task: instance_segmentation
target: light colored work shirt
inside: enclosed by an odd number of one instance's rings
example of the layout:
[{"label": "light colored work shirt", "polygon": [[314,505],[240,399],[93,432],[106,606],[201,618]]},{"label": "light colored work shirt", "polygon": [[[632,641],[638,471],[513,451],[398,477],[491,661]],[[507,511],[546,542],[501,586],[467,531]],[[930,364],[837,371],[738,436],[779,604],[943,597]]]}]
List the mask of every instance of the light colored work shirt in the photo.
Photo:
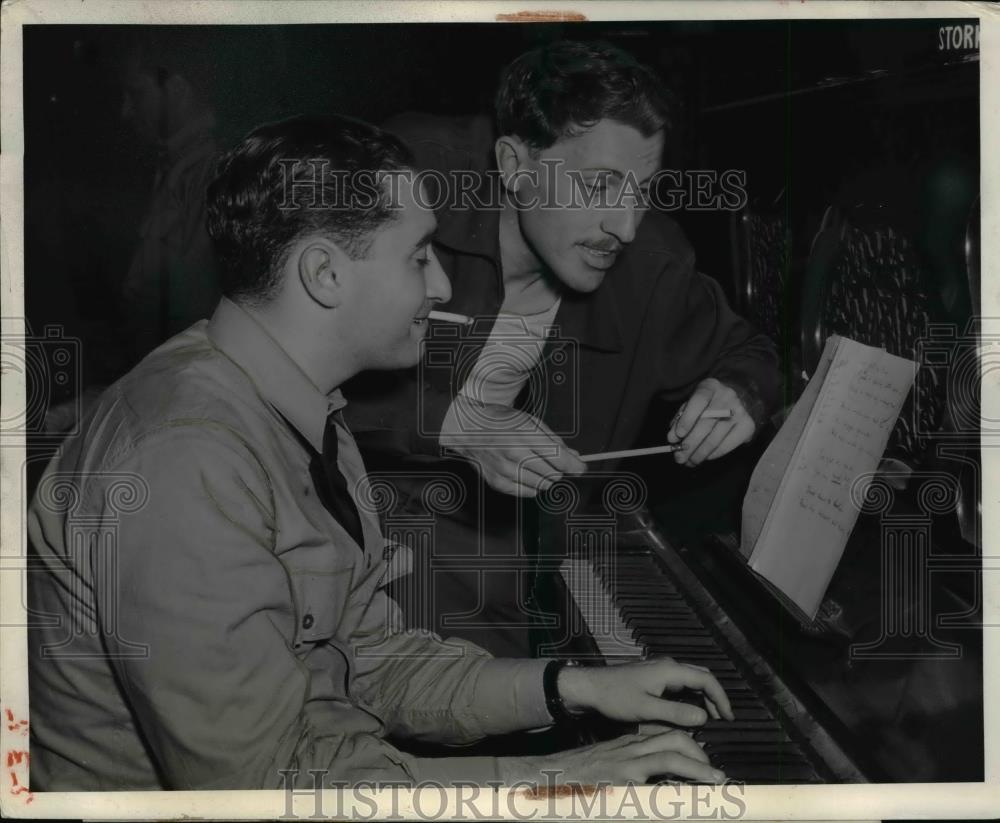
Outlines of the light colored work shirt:
[{"label": "light colored work shirt", "polygon": [[32,788],[47,790],[282,788],[281,770],[298,769],[297,786],[312,787],[311,769],[327,770],[326,780],[469,780],[482,782],[505,777],[505,761],[489,758],[417,758],[401,752],[383,739],[388,734],[459,743],[550,723],[540,679],[545,660],[499,660],[471,643],[385,628],[400,625],[397,607],[382,589],[386,574],[382,537],[372,503],[364,494],[364,468],[351,434],[339,427],[339,462],[363,518],[364,546],[356,544],[318,499],[308,468],[315,451],[321,450],[325,417],[345,404],[338,390],[325,397],[251,316],[224,299],[213,316],[166,342],[104,394],[76,436],[66,442],[42,478],[28,516],[28,535],[42,568],[29,574],[29,603],[37,618],[29,632]]}]

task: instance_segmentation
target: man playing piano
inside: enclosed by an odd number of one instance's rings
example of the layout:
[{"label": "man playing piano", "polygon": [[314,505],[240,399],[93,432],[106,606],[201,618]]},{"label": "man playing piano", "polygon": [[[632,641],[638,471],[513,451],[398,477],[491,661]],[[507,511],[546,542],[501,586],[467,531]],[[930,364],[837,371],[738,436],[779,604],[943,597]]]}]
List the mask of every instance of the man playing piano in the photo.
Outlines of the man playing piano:
[{"label": "man playing piano", "polygon": [[[732,712],[720,684],[705,670],[667,660],[610,668],[562,667],[558,662],[496,659],[469,642],[398,630],[398,611],[383,589],[387,573],[379,524],[363,500],[364,466],[342,414],[341,384],[360,370],[413,367],[432,305],[449,299],[451,289],[430,244],[436,217],[419,206],[412,161],[401,141],[366,124],[343,118],[300,118],[259,128],[226,156],[208,194],[209,229],[226,269],[225,297],[213,315],[169,340],[106,391],[46,471],[27,515],[33,563],[29,578],[29,673],[32,790],[306,788],[335,781],[538,781],[550,769],[563,781],[640,781],[665,772],[707,782],[724,779],[689,735],[663,722],[690,727]],[[626,722],[659,721],[656,729],[560,754],[519,758],[410,756],[386,742],[386,734],[454,744],[551,723],[567,714],[587,710]],[[683,689],[703,695],[705,709],[661,697]]]},{"label": "man playing piano", "polygon": [[524,554],[519,546],[517,497],[534,497],[563,475],[584,473],[580,455],[632,448],[655,398],[684,404],[680,415],[662,425],[666,441],[680,446],[673,459],[687,467],[718,458],[752,439],[779,401],[780,381],[774,345],[730,310],[716,281],[695,272],[694,253],[674,220],[643,205],[660,165],[671,108],[654,73],[610,45],[562,41],[522,55],[506,69],[497,92],[495,119],[401,115],[385,125],[412,146],[419,165],[440,188],[435,250],[452,282],[451,314],[482,318],[473,326],[433,329],[421,370],[367,376],[349,389],[351,423],[370,468],[386,473],[400,492],[400,512],[420,511],[422,492],[435,470],[463,478],[465,504],[456,511],[436,513],[434,555],[413,561],[432,566],[425,583],[394,589],[411,620],[472,639],[499,655],[530,655]]}]

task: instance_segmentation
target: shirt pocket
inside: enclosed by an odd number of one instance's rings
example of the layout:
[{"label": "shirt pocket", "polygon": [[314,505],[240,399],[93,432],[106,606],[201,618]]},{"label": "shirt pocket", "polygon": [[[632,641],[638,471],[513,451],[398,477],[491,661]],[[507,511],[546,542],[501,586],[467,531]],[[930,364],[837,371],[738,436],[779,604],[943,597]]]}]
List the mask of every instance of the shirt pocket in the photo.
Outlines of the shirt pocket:
[{"label": "shirt pocket", "polygon": [[342,632],[355,571],[354,564],[348,559],[335,556],[327,548],[325,552],[312,550],[308,547],[302,547],[281,556],[290,576],[296,621],[293,643],[297,650],[306,645],[331,641]]}]

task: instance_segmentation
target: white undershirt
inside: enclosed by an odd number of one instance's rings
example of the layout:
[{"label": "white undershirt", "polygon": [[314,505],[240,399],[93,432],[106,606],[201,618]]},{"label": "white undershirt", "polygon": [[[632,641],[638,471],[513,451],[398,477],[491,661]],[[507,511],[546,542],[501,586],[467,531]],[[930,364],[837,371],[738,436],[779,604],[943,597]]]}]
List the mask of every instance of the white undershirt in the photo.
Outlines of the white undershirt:
[{"label": "white undershirt", "polygon": [[[458,394],[478,403],[511,407],[528,380],[531,371],[540,361],[549,331],[553,324],[561,302],[558,298],[549,309],[541,313],[526,315],[501,313],[497,317],[490,334]],[[446,415],[442,428],[442,436],[464,430],[458,424],[453,404]]]}]

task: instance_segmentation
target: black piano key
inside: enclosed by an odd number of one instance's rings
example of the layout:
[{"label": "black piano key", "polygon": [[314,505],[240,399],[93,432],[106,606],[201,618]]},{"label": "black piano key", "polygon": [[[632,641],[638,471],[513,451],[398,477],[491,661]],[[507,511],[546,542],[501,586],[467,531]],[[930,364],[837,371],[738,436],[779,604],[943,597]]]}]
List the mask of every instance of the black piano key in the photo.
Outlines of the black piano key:
[{"label": "black piano key", "polygon": [[662,614],[694,620],[700,623],[696,615],[682,601],[661,597],[628,596],[615,599],[616,610],[620,614],[627,610],[644,611],[655,615]]},{"label": "black piano key", "polygon": [[[710,648],[715,647],[714,641],[710,635],[702,635],[679,635],[671,636],[667,642],[659,642],[658,645],[664,649],[670,649],[671,651],[667,653],[673,656],[677,653],[683,653],[676,650],[682,650],[688,647],[701,647]],[[636,639],[643,643],[649,645],[650,636],[646,631],[638,634]]]},{"label": "black piano key", "polygon": [[728,670],[722,670],[715,675],[717,680],[723,685],[729,684],[741,687],[749,685],[743,677],[738,671]]},{"label": "black piano key", "polygon": [[698,665],[706,668],[717,677],[721,674],[736,674],[738,673],[735,667],[730,661],[711,658],[700,660]]},{"label": "black piano key", "polygon": [[768,761],[808,762],[805,756],[796,746],[785,744],[734,742],[711,742],[705,743],[702,749],[714,759],[722,760],[726,755],[732,755],[737,758],[756,758],[760,761]]},{"label": "black piano key", "polygon": [[[677,658],[676,648],[670,643],[673,638],[643,633],[640,643],[646,650],[648,655],[657,656],[667,656]],[[707,644],[700,647],[694,647],[684,650],[680,662],[690,662],[697,663],[699,658],[704,659],[717,659],[722,653],[717,646]]]},{"label": "black piano key", "polygon": [[758,696],[753,692],[745,693],[731,692],[727,692],[727,696],[734,713],[738,719],[742,717],[745,712],[747,719],[767,719],[767,717],[760,718],[750,714],[750,712],[767,712],[767,709],[761,708]]},{"label": "black piano key", "polygon": [[687,605],[681,601],[673,601],[665,598],[655,597],[646,598],[638,597],[624,597],[615,601],[617,613],[621,614],[626,610],[632,610],[638,612],[644,612],[654,615],[661,615],[685,619],[692,619],[702,625],[696,614],[690,611]]},{"label": "black piano key", "polygon": [[707,664],[718,659],[714,654],[707,653],[705,649],[694,647],[689,647],[680,651],[674,650],[672,653],[668,654],[658,648],[655,653],[647,646],[641,644],[647,653],[647,659],[655,659],[659,657],[668,656],[681,663],[707,667]]},{"label": "black piano key", "polygon": [[712,636],[710,632],[692,621],[671,619],[667,617],[660,617],[649,614],[645,615],[626,612],[621,615],[626,625],[638,631],[662,633],[666,635],[675,634],[684,634],[692,636]]},{"label": "black piano key", "polygon": [[670,606],[661,599],[651,599],[646,602],[638,601],[633,599],[629,601],[618,601],[616,610],[619,615],[642,616],[653,618],[659,617],[672,620],[687,621],[700,628],[704,628],[703,623],[692,613],[686,608],[675,608]]},{"label": "black piano key", "polygon": [[611,575],[599,575],[599,579],[608,586],[613,588],[624,596],[668,596],[674,599],[683,599],[683,594],[675,588],[656,581],[648,581],[640,583],[617,580]]},{"label": "black piano key", "polygon": [[781,730],[781,724],[776,720],[772,718],[764,720],[753,720],[749,719],[741,720],[712,720],[707,722],[702,728],[704,730],[715,730],[715,729],[736,731],[745,730],[750,730],[773,729]]},{"label": "black piano key", "polygon": [[706,730],[700,727],[692,734],[696,742],[713,743],[779,743],[790,744],[791,742],[782,730],[746,730],[738,732],[732,732],[720,730]]},{"label": "black piano key", "polygon": [[[739,706],[733,705],[732,708],[737,720],[762,720],[773,719],[773,715],[764,707],[757,705],[753,705],[749,706],[745,705]],[[733,702],[731,699],[731,706]]]},{"label": "black piano key", "polygon": [[750,694],[756,696],[756,692],[751,685],[740,679],[729,679],[723,674],[716,677],[724,691],[726,691],[727,695],[739,693]]},{"label": "black piano key", "polygon": [[617,581],[602,578],[602,583],[609,589],[613,589],[620,597],[644,597],[669,599],[674,601],[688,603],[683,594],[675,589],[651,583],[647,583],[639,585],[625,585]]},{"label": "black piano key", "polygon": [[628,604],[619,604],[617,612],[620,617],[639,621],[652,620],[669,621],[689,626],[693,630],[706,630],[703,624],[693,615],[685,610],[665,608],[661,602],[652,602],[647,604],[632,603]]},{"label": "black piano key", "polygon": [[699,621],[687,610],[670,607],[660,602],[652,603],[622,603],[617,610],[618,615],[622,617],[633,617],[639,620],[659,619],[681,621],[693,621],[698,629],[705,629],[704,624]]},{"label": "black piano key", "polygon": [[689,605],[682,595],[665,592],[631,591],[618,589],[614,600],[616,605],[641,604],[668,606],[683,610],[690,614],[694,615]]}]

